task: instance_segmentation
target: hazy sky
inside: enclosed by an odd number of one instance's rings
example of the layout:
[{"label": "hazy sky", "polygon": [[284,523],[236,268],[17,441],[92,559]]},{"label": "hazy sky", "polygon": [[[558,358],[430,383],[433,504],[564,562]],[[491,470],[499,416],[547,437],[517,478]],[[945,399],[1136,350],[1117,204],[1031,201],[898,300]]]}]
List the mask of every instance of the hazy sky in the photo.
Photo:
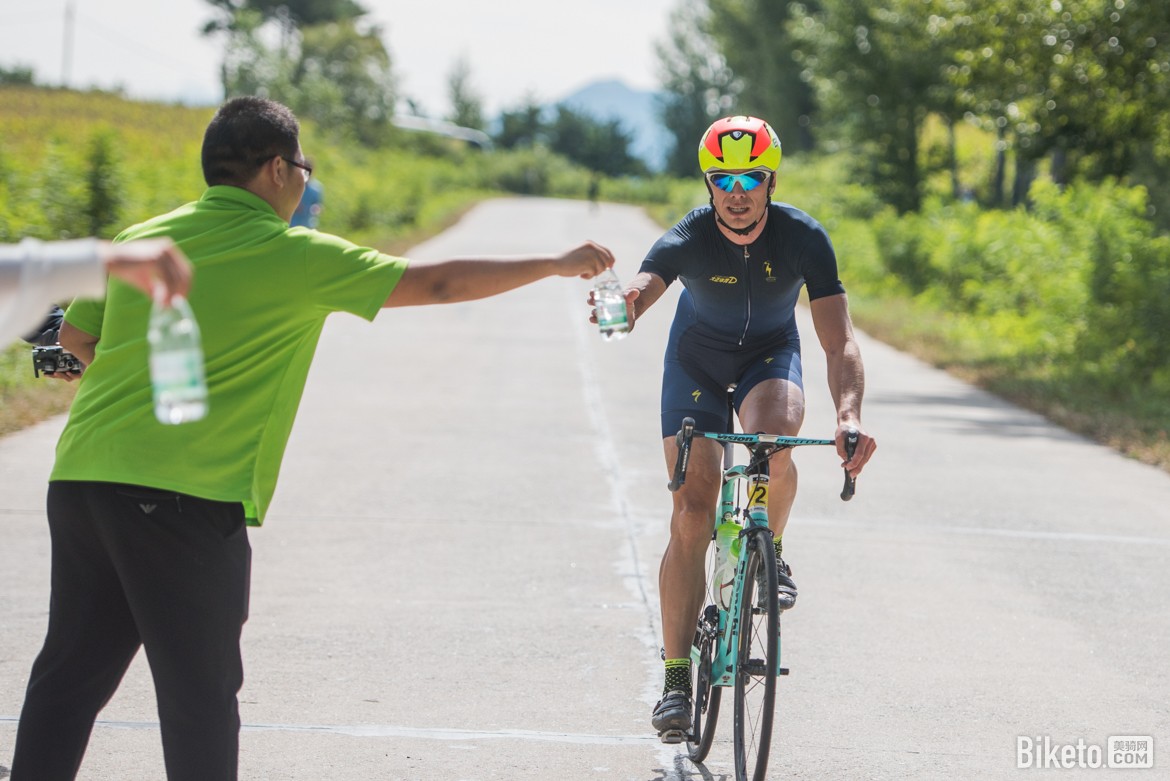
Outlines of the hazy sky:
[{"label": "hazy sky", "polygon": [[[358,0],[371,11],[367,18],[380,25],[404,94],[414,98],[433,116],[447,112],[447,80],[458,57],[466,58],[472,69],[471,85],[479,93],[489,114],[518,106],[530,94],[542,101],[555,100],[594,80],[617,77],[636,89],[657,87],[657,63],[653,45],[664,38],[668,16],[680,0],[398,0]],[[199,35],[199,28],[214,15],[206,0],[73,0],[75,19],[71,62],[65,75],[64,40],[66,0],[0,0],[0,66],[32,65],[40,81],[59,84],[67,74],[71,86],[123,87],[134,97],[214,103],[221,97],[218,85],[219,54],[216,43]]]}]

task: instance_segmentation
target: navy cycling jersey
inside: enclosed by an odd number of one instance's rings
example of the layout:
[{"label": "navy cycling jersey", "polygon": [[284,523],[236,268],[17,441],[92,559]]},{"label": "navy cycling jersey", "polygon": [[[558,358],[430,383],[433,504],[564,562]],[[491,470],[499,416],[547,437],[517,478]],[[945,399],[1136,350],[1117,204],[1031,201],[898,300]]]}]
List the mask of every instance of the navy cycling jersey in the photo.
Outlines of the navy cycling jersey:
[{"label": "navy cycling jersey", "polygon": [[732,347],[749,347],[783,338],[796,339],[795,310],[802,284],[807,287],[810,300],[846,292],[839,279],[835,253],[825,229],[806,213],[788,204],[771,203],[763,232],[750,246],[733,245],[719,230],[710,205],[693,210],[653,245],[639,271],[655,273],[668,284],[679,278],[687,289],[677,304],[676,325],[689,320],[689,337]]},{"label": "navy cycling jersey", "polygon": [[843,293],[833,248],[823,227],[802,211],[786,204],[770,204],[766,225],[757,240],[746,247],[732,243],[719,231],[711,206],[694,209],[652,247],[639,271],[654,273],[668,284],[679,278],[686,288],[680,296],[665,355],[662,394],[662,437],[672,437],[685,417],[693,418],[702,431],[728,430],[727,391],[734,389],[732,401],[735,411],[757,383],[776,378],[803,387],[795,309],[802,285],[807,287],[810,300]]}]

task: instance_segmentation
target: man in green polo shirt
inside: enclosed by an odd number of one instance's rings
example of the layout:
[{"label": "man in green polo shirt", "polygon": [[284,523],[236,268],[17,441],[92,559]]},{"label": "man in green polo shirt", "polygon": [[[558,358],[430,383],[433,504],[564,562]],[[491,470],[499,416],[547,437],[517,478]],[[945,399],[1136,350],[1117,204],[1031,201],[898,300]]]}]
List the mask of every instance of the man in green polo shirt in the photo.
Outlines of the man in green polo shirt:
[{"label": "man in green polo shirt", "polygon": [[154,679],[168,779],[228,780],[237,776],[239,718],[236,695],[243,681],[239,642],[248,604],[250,550],[245,526],[261,524],[274,491],[279,467],[324,320],[331,312],[348,311],[371,321],[382,307],[454,302],[487,297],[551,276],[591,278],[614,263],[610,251],[589,242],[555,256],[412,263],[315,231],[287,225],[311,174],[299,145],[299,125],[287,107],[248,96],[224,103],[206,130],[201,158],[208,188],[200,200],[128,229],[119,240],[169,236],[192,261],[196,276],[189,300],[202,330],[210,408],[204,419],[179,426],[163,426],[153,418],[146,337],[150,301],[136,289],[111,279],[105,300],[77,302],[67,312],[60,343],[89,365],[59,443],[48,494],[48,516],[52,542],[51,602],[48,635],[31,673],[17,734],[11,781],[74,779],[97,714],[111,697],[140,645],[144,646]]}]

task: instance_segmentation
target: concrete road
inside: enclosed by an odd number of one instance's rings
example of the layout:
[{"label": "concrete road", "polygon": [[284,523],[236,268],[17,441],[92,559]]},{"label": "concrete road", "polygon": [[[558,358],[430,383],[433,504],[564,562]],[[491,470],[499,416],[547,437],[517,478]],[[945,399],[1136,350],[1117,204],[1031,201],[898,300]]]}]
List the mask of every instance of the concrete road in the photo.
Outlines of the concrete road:
[{"label": "concrete road", "polygon": [[[604,344],[585,322],[588,282],[555,279],[481,303],[384,312],[372,326],[346,315],[331,320],[322,339],[267,524],[251,534],[255,553],[252,612],[244,634],[242,779],[631,779],[731,779],[730,718],[723,722],[709,762],[698,767],[652,737],[647,718],[661,686],[656,576],[670,506],[657,419],[660,360],[675,293],[671,291],[628,340]],[[781,682],[772,778],[877,779],[1170,777],[1170,573],[1170,477],[1098,447],[868,339],[862,340],[869,381],[864,420],[881,444],[852,504],[840,503],[837,459],[825,448],[799,452],[802,486],[785,544],[801,590],[800,605],[785,617],[785,662],[793,674]],[[9,762],[27,671],[42,639],[48,599],[44,485],[61,419],[0,440],[0,766]],[[660,231],[634,208],[543,200],[486,202],[454,228],[410,253],[416,257],[557,250],[589,236],[613,247],[624,279]],[[141,655],[95,730],[80,778],[132,780],[164,777],[152,691]],[[1108,763],[1107,740],[1122,735],[1154,736],[1154,770],[1059,769],[1061,746],[1081,744],[1081,764]],[[807,435],[830,436],[834,423],[819,349],[806,321]],[[1031,769],[1018,770],[1021,737],[1036,742]]]}]

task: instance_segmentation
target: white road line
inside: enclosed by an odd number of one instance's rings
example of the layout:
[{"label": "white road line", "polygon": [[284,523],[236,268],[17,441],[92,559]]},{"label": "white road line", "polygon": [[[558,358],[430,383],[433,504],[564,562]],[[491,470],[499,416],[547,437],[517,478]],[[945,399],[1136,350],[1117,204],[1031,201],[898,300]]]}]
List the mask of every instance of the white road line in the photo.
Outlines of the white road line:
[{"label": "white road line", "polygon": [[[342,735],[353,737],[426,739],[449,741],[460,741],[501,739],[574,744],[607,745],[658,744],[656,737],[649,735],[638,736],[618,735],[595,735],[575,733],[522,730],[480,730],[445,728],[423,728],[388,725],[311,725],[289,724],[242,724],[242,731],[264,732],[305,732]],[[97,720],[94,727],[111,729],[159,731],[159,722],[144,722]],[[16,724],[19,717],[0,716],[0,723],[9,722]]]},{"label": "white road line", "polygon": [[[605,410],[600,382],[590,355],[591,351],[588,339],[601,339],[597,331],[589,328],[578,307],[565,307],[574,319],[577,344],[578,363],[582,378],[582,391],[591,426],[596,434],[594,442],[596,456],[610,487],[611,505],[624,526],[627,552],[635,577],[631,587],[644,607],[647,625],[643,633],[643,640],[650,652],[649,659],[653,660],[659,647],[658,639],[661,635],[658,624],[658,609],[650,600],[647,577],[640,553],[629,501],[627,497],[624,473]],[[668,769],[662,781],[680,781],[685,777],[676,769],[678,750],[658,742],[656,735],[645,741],[658,747],[658,756],[663,768],[676,768],[674,772]],[[650,663],[647,668],[646,698],[653,699],[658,691],[660,666]]]}]

